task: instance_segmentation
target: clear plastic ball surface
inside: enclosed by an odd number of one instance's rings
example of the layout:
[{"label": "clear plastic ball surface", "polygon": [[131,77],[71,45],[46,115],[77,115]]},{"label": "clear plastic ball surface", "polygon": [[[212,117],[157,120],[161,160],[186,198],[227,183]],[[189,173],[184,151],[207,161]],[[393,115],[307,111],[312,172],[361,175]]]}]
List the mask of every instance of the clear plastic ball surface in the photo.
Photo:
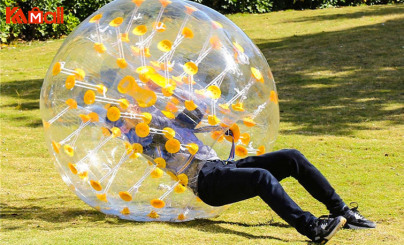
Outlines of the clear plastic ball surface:
[{"label": "clear plastic ball surface", "polygon": [[216,11],[194,2],[175,0],[116,0],[99,9],[76,28],[66,39],[56,55],[47,73],[42,87],[40,104],[47,145],[55,160],[55,164],[63,179],[79,198],[101,212],[125,219],[141,221],[166,221],[177,222],[218,216],[226,207],[213,207],[206,204],[197,196],[198,172],[206,161],[216,159],[225,160],[235,154],[235,159],[263,154],[269,150],[277,135],[279,120],[278,98],[272,74],[264,56],[248,37],[231,21]]}]

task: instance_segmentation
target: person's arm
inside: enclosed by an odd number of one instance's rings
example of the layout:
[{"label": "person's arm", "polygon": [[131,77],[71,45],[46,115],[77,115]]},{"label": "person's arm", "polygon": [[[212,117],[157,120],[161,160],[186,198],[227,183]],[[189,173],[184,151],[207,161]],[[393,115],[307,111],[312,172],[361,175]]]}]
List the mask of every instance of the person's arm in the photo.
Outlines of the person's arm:
[{"label": "person's arm", "polygon": [[193,131],[196,133],[204,133],[216,131],[222,131],[224,128],[220,126],[216,125],[218,126],[206,126],[198,128],[197,128]]}]

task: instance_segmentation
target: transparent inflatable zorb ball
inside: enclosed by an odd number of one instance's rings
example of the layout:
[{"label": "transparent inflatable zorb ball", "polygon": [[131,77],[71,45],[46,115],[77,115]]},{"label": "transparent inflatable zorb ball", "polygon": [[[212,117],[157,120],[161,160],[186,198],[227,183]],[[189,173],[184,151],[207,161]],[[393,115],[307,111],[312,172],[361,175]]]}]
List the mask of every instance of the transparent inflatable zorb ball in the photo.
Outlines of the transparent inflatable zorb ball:
[{"label": "transparent inflatable zorb ball", "polygon": [[216,216],[226,207],[212,207],[206,204],[197,196],[198,172],[206,161],[219,158],[223,160],[262,154],[267,151],[277,135],[279,118],[278,101],[274,81],[265,58],[248,37],[233,23],[224,16],[213,10],[193,2],[174,0],[116,0],[100,9],[86,20],[67,38],[55,57],[45,79],[41,93],[41,111],[48,145],[62,178],[81,199],[99,211],[126,219],[145,221],[182,221]]}]

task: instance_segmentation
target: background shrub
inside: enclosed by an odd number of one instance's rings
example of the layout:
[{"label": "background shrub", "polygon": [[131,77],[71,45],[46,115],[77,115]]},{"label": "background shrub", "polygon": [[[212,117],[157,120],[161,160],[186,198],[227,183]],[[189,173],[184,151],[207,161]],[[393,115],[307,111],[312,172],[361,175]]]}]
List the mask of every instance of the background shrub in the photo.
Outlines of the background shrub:
[{"label": "background shrub", "polygon": [[[0,33],[1,42],[4,43],[9,42],[17,38],[25,40],[31,40],[35,39],[39,40],[43,40],[51,38],[58,38],[62,35],[68,34],[84,19],[98,9],[112,0],[0,0],[0,8],[1,18]],[[64,24],[29,24],[25,25],[19,24],[6,24],[6,7],[20,7],[26,16],[33,7],[37,7],[45,13],[49,11],[54,12],[57,7],[64,7]]]},{"label": "background shrub", "polygon": [[[0,0],[0,12],[1,16],[0,33],[0,38],[2,43],[7,43],[15,39],[30,40],[36,39],[41,40],[52,38],[58,38],[63,35],[69,34],[78,24],[95,11],[113,0]],[[372,5],[376,4],[403,3],[404,0],[192,0],[210,7],[222,13],[236,13],[240,12],[251,13],[262,13],[279,10],[290,9],[308,9],[323,8],[333,6],[353,6],[363,4]],[[64,24],[42,24],[36,25],[6,24],[6,7],[20,7],[26,15],[33,7],[38,7],[45,12],[50,11],[55,12],[57,7],[64,7]]]}]

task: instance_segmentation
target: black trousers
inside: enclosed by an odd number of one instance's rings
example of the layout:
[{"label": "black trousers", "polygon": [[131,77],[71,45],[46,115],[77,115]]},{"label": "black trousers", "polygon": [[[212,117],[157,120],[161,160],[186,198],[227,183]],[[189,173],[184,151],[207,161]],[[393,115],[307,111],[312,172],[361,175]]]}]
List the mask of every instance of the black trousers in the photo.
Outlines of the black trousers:
[{"label": "black trousers", "polygon": [[198,182],[198,196],[206,203],[213,206],[220,206],[236,202],[257,196],[260,196],[278,215],[301,233],[307,235],[309,224],[316,219],[310,212],[303,211],[289,196],[278,182],[285,178],[292,176],[316,199],[326,205],[327,209],[331,212],[340,211],[345,204],[327,180],[299,151],[291,149],[286,149],[257,156],[252,156],[236,161],[231,161],[227,164],[223,161],[218,160],[206,162],[199,173]]}]

